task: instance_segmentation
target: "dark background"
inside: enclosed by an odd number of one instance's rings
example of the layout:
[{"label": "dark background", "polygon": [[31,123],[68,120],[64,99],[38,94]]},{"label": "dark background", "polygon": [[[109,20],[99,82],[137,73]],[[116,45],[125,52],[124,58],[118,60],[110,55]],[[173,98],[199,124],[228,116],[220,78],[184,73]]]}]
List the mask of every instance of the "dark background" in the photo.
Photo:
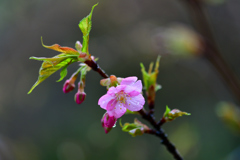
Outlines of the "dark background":
[{"label": "dark background", "polygon": [[[92,71],[87,76],[86,88],[87,98],[83,104],[77,105],[74,101],[74,92],[65,95],[62,90],[63,82],[55,83],[59,78],[59,71],[42,83],[28,96],[27,93],[36,80],[41,62],[27,59],[31,56],[42,57],[53,57],[57,52],[43,48],[40,41],[41,35],[46,46],[56,43],[66,46],[73,47],[77,40],[82,41],[82,35],[78,25],[79,21],[88,14],[95,3],[100,2],[93,12],[93,25],[90,37],[90,54],[100,58],[98,63],[109,75],[114,74],[120,77],[137,76],[142,80],[139,63],[143,62],[146,67],[162,52],[154,46],[153,38],[159,28],[167,27],[174,23],[181,23],[192,28],[190,17],[183,4],[178,0],[106,0],[102,1],[88,0],[9,0],[0,0],[0,70],[1,74],[0,85],[0,160],[81,160],[99,159],[120,160],[144,160],[173,159],[157,137],[145,135],[132,138],[128,133],[122,132],[118,124],[109,134],[105,134],[100,122],[104,111],[97,104],[99,98],[106,93],[106,89],[98,84],[101,78],[98,74]],[[232,133],[217,116],[215,111],[217,103],[221,101],[227,101],[234,102],[234,97],[212,65],[206,59],[199,57],[183,58],[165,54],[161,59],[158,81],[163,87],[157,94],[156,107],[156,116],[159,120],[168,104],[169,108],[177,108],[191,113],[191,116],[185,116],[163,126],[170,139],[177,147],[186,160],[226,160],[233,151],[239,147],[239,135]],[[213,29],[215,38],[224,58],[239,78],[240,75],[239,65],[240,37],[239,31],[240,23],[240,0],[228,0],[224,3],[218,4],[206,3],[205,9]],[[122,122],[132,122],[135,116],[127,115],[122,118]],[[77,64],[73,64],[68,70],[68,77],[75,71]]]}]

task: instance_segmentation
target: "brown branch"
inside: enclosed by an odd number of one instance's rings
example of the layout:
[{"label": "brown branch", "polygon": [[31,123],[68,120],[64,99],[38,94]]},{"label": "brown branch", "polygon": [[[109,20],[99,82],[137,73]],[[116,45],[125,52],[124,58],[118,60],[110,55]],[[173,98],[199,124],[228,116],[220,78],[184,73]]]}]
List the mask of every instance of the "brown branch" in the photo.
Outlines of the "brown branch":
[{"label": "brown branch", "polygon": [[161,119],[157,124],[160,128],[166,121],[164,117],[162,118]]},{"label": "brown branch", "polygon": [[95,61],[91,59],[92,60],[88,60],[84,62],[86,64],[90,67],[95,71],[99,73],[103,78],[109,78],[109,77],[105,72],[105,71],[100,68],[100,66],[95,62],[97,61]]},{"label": "brown branch", "polygon": [[161,129],[160,125],[157,124],[153,116],[151,115],[153,114],[147,114],[145,110],[141,109],[143,110],[140,110],[139,112],[142,116],[142,118],[150,122],[156,130],[151,130],[148,132],[145,133],[153,134],[160,138],[161,140],[161,142],[173,156],[176,160],[183,160],[183,159],[178,151],[174,145],[174,144],[171,143],[168,138],[163,129]]}]

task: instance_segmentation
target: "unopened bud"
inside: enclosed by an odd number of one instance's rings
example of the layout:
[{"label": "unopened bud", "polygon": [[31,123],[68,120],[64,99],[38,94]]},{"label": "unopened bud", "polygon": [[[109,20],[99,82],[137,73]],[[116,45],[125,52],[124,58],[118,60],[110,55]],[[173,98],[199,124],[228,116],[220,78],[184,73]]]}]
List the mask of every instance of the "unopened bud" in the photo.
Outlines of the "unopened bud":
[{"label": "unopened bud", "polygon": [[192,115],[190,113],[179,111],[181,110],[176,109],[170,110],[170,107],[169,109],[167,105],[166,110],[163,117],[166,122],[171,121],[178,117],[185,115]]},{"label": "unopened bud", "polygon": [[82,47],[82,45],[80,41],[77,41],[75,44],[75,48],[79,51],[81,51]]},{"label": "unopened bud", "polygon": [[117,120],[118,119],[113,116],[108,116],[110,115],[106,112],[103,116],[101,120],[102,126],[104,129],[106,134],[113,128]]},{"label": "unopened bud", "polygon": [[78,91],[75,95],[75,101],[77,104],[81,104],[85,99],[86,98],[86,94],[87,93]]},{"label": "unopened bud", "polygon": [[113,86],[115,87],[120,84],[123,78],[118,77],[118,79],[115,75],[111,75],[110,78],[102,79],[100,82],[100,84],[103,86],[107,86],[105,87],[109,88]]},{"label": "unopened bud", "polygon": [[70,92],[71,91],[75,88],[75,86],[74,82],[73,82],[70,80],[66,80],[63,86],[63,92],[66,93]]}]

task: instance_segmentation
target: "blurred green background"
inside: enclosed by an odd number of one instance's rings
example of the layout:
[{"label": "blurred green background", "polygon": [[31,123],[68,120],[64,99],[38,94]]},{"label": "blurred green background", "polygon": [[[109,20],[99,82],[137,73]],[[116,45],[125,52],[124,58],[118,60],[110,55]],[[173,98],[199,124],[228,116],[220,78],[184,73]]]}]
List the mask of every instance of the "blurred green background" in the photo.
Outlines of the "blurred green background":
[{"label": "blurred green background", "polygon": [[[100,58],[98,63],[109,75],[114,74],[120,77],[124,77],[136,75],[141,80],[140,62],[147,66],[151,61],[155,61],[158,55],[163,55],[161,61],[158,82],[163,88],[157,93],[156,104],[156,118],[160,119],[167,104],[171,109],[175,108],[192,113],[192,116],[185,116],[163,126],[170,139],[174,143],[186,160],[230,160],[230,153],[239,153],[237,149],[240,145],[239,135],[230,131],[216,115],[215,109],[217,102],[226,101],[234,102],[234,97],[211,64],[203,58],[195,56],[183,57],[168,53],[157,44],[155,38],[160,32],[177,23],[193,29],[188,12],[180,0],[106,0],[102,1],[90,0],[9,0],[0,0],[0,69],[1,73],[0,86],[0,160],[91,160],[95,159],[114,160],[169,160],[173,158],[160,143],[159,139],[151,135],[145,135],[133,138],[128,133],[122,132],[118,124],[109,134],[105,134],[100,122],[104,111],[97,104],[99,98],[106,93],[106,89],[98,84],[102,77],[92,71],[87,75],[86,90],[87,96],[84,104],[78,105],[74,102],[74,92],[63,94],[62,89],[64,81],[58,83],[54,82],[59,79],[59,71],[41,84],[29,95],[26,94],[37,79],[41,62],[27,59],[31,56],[42,57],[53,57],[57,52],[43,48],[40,41],[41,35],[46,46],[56,43],[65,46],[74,47],[76,40],[82,41],[82,35],[78,25],[79,21],[90,12],[92,5],[99,2],[93,13],[93,25],[90,37],[90,54]],[[206,3],[205,9],[208,13],[208,17],[212,26],[215,38],[224,58],[239,78],[240,75],[239,65],[240,53],[240,35],[239,31],[240,25],[240,0],[228,0],[224,3]],[[122,118],[122,122],[132,122],[135,116],[127,115]],[[76,70],[77,64],[73,64],[68,70],[68,77]]]}]

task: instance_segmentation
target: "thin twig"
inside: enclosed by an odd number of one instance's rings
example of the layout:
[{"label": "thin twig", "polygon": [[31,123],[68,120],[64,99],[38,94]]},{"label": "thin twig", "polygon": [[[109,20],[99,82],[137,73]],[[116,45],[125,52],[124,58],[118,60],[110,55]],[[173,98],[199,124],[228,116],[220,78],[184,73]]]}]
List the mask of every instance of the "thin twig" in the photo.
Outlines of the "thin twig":
[{"label": "thin twig", "polygon": [[100,66],[95,62],[97,61],[95,61],[91,59],[92,60],[88,60],[83,63],[85,63],[95,71],[99,73],[103,78],[109,78],[109,77],[105,72],[105,71],[100,68]]},{"label": "thin twig", "polygon": [[138,112],[142,115],[142,118],[150,122],[156,130],[157,131],[152,131],[148,133],[153,134],[154,134],[160,138],[161,140],[161,142],[174,157],[177,160],[183,160],[183,159],[178,151],[174,145],[174,144],[171,143],[168,138],[163,129],[161,129],[160,125],[158,125],[154,119],[154,117],[149,114],[148,114],[143,109]]},{"label": "thin twig", "polygon": [[161,119],[157,124],[160,128],[166,121],[164,117],[162,118]]}]

